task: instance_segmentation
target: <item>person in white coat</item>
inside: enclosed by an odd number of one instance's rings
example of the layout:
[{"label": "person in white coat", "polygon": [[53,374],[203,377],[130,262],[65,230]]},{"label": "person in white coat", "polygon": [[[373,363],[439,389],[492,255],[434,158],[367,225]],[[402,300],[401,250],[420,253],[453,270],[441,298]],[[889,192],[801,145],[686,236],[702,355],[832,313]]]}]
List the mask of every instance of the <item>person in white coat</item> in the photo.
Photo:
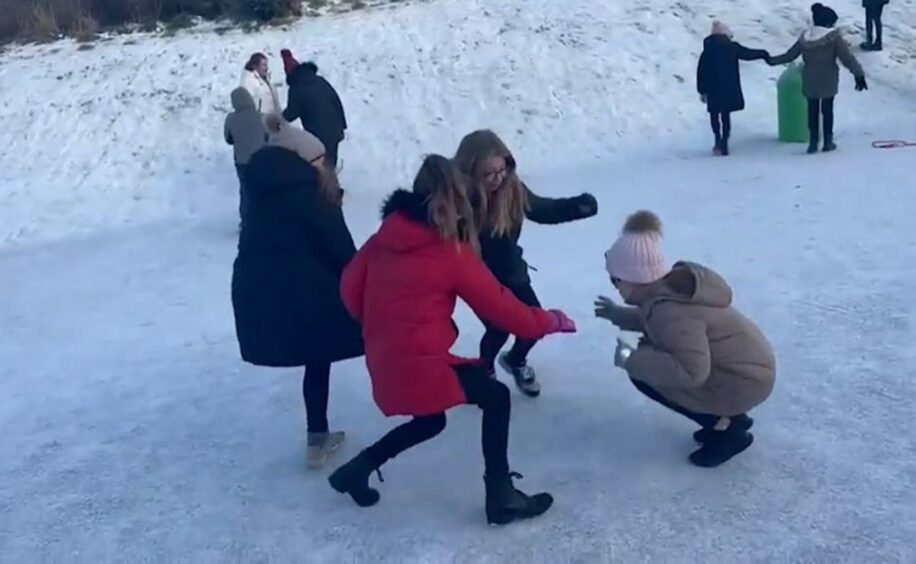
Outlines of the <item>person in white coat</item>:
[{"label": "person in white coat", "polygon": [[254,53],[246,64],[241,76],[240,86],[250,93],[255,103],[255,108],[263,114],[266,115],[282,111],[277,93],[270,81],[269,67],[267,57],[262,53]]}]

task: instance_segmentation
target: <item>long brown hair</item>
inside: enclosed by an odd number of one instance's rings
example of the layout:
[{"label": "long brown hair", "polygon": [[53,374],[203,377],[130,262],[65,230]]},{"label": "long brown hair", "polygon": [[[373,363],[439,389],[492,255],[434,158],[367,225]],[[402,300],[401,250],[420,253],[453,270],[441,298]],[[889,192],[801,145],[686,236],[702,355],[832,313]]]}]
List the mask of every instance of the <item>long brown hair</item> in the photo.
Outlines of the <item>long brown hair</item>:
[{"label": "long brown hair", "polygon": [[262,60],[266,60],[267,58],[265,54],[259,52],[251,55],[248,61],[245,65],[245,70],[250,71],[254,71],[259,65]]},{"label": "long brown hair", "polygon": [[436,227],[442,240],[468,243],[479,255],[479,245],[473,208],[467,194],[466,183],[460,172],[450,160],[440,155],[433,154],[426,157],[418,172],[413,184],[413,193],[427,196],[428,220]]},{"label": "long brown hair", "polygon": [[[462,173],[469,178],[472,186],[471,194],[478,228],[497,236],[505,236],[519,227],[524,219],[528,203],[523,185],[517,175],[515,159],[503,141],[492,130],[477,130],[465,136],[460,142],[454,161]],[[494,193],[488,193],[477,181],[482,163],[487,159],[494,156],[504,158],[506,165],[506,175],[500,188]]]}]

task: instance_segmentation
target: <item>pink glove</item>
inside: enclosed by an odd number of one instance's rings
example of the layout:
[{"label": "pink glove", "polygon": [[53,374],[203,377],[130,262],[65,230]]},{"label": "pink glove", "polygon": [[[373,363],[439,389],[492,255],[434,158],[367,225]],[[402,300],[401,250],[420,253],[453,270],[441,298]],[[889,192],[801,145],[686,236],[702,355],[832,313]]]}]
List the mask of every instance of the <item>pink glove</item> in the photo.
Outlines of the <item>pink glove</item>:
[{"label": "pink glove", "polygon": [[565,313],[559,310],[548,310],[548,314],[552,317],[552,322],[547,332],[548,334],[561,333],[575,333],[577,329],[574,321],[568,317]]}]

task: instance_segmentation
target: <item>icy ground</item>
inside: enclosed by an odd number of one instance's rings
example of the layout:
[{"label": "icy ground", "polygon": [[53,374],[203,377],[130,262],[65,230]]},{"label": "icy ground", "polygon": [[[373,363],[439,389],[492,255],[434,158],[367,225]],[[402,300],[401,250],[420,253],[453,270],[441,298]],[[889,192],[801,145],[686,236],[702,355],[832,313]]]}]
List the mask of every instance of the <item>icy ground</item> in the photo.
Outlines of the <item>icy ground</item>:
[{"label": "icy ground", "polygon": [[[812,157],[774,142],[772,70],[760,65],[743,68],[750,109],[736,117],[733,157],[710,158],[704,115],[691,86],[695,54],[708,20],[680,4],[643,0],[618,7],[583,0],[560,2],[506,2],[483,15],[483,1],[441,2],[332,18],[261,36],[180,36],[167,43],[100,45],[96,51],[42,56],[51,46],[15,50],[0,60],[0,228],[8,245],[0,259],[0,563],[116,562],[901,562],[916,562],[916,438],[912,428],[916,390],[916,245],[912,236],[915,149],[880,151],[868,147],[875,138],[916,139],[911,29],[889,26],[888,53],[862,55],[873,90],[856,96],[846,75],[837,104],[840,152]],[[275,50],[298,39],[360,66],[347,72],[328,67],[351,109],[352,137],[343,146],[347,220],[359,243],[377,227],[377,203],[395,184],[407,184],[423,150],[452,151],[464,130],[490,124],[509,138],[531,187],[547,195],[593,191],[602,203],[599,218],[564,227],[526,226],[524,241],[542,302],[565,309],[580,323],[579,335],[548,338],[531,355],[545,386],[538,401],[515,395],[510,457],[525,490],[553,492],[558,503],[541,519],[500,529],[485,527],[478,413],[472,407],[454,411],[444,435],[387,464],[380,505],[364,511],[328,488],[324,472],[306,471],[299,372],[257,369],[239,362],[228,292],[235,240],[235,181],[219,133],[223,92],[237,80],[233,64],[254,47]],[[779,371],[775,395],[756,412],[755,446],[718,470],[700,470],[687,465],[693,426],[643,399],[611,364],[614,330],[591,314],[593,296],[611,293],[601,257],[627,212],[642,207],[656,210],[667,224],[666,254],[707,263],[724,274],[736,291],[738,306],[761,325],[777,350]],[[359,360],[334,367],[331,424],[350,433],[341,462],[397,423],[381,417],[371,400],[364,364]],[[763,47],[787,47],[804,20],[788,2],[759,2],[718,13]],[[475,319],[461,310],[459,352],[473,353],[481,331]],[[215,89],[196,102],[169,108],[164,103],[209,84]],[[105,68],[110,78],[54,79],[55,73]],[[451,44],[465,46],[468,59],[441,62]],[[637,52],[635,38],[661,40],[655,52]],[[383,18],[399,27],[386,32],[362,25]],[[385,63],[400,77],[387,87],[378,65]],[[94,88],[105,102],[78,113]],[[911,4],[900,1],[891,13],[915,15]],[[170,75],[183,53],[191,71]],[[835,4],[857,17],[856,1]],[[530,30],[549,21],[547,37]],[[686,83],[665,78],[675,67]]]},{"label": "icy ground", "polygon": [[[7,562],[595,562],[602,561],[913,562],[916,557],[916,440],[912,434],[916,307],[913,302],[916,248],[908,234],[912,207],[912,154],[863,148],[864,139],[848,135],[843,152],[810,160],[766,142],[739,143],[731,160],[717,160],[687,151],[666,157],[651,153],[598,167],[531,178],[532,185],[562,192],[585,187],[599,194],[603,212],[598,220],[562,227],[527,229],[526,241],[542,301],[568,310],[580,323],[580,335],[546,340],[533,355],[546,389],[536,402],[515,394],[511,456],[515,468],[527,474],[522,487],[552,491],[557,506],[539,521],[493,530],[484,526],[478,413],[470,408],[454,411],[445,435],[386,465],[382,504],[364,511],[326,486],[326,473],[305,471],[304,422],[297,371],[258,370],[238,362],[228,291],[234,225],[229,215],[192,223],[177,222],[7,255],[0,260],[2,307],[0,442],[0,560]],[[611,365],[613,332],[608,324],[591,319],[591,298],[608,291],[600,257],[623,213],[641,205],[657,210],[668,223],[668,254],[712,263],[734,284],[739,306],[763,326],[779,354],[777,391],[757,413],[756,445],[718,470],[698,470],[684,461],[693,446],[691,425],[645,401]],[[331,411],[333,424],[351,433],[341,461],[391,427],[372,404],[361,360],[335,367]],[[472,352],[480,331],[472,318],[463,312],[461,351]],[[373,211],[348,204],[350,223],[374,226]]]}]

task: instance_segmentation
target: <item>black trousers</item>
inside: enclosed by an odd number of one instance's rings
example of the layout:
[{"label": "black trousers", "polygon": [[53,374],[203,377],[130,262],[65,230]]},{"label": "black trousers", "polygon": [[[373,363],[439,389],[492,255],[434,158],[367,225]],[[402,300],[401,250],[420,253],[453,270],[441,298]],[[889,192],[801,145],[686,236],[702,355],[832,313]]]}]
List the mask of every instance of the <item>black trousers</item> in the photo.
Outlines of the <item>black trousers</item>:
[{"label": "black trousers", "polygon": [[329,394],[329,384],[331,363],[309,363],[305,368],[302,384],[302,392],[306,410],[308,433],[325,433],[329,431],[327,415]]},{"label": "black trousers", "polygon": [[820,138],[820,120],[822,114],[823,118],[823,131],[825,140],[833,140],[834,116],[834,97],[822,99],[808,99],[808,125],[812,144],[816,144]]},{"label": "black trousers", "polygon": [[882,19],[884,4],[881,5],[866,7],[866,29],[867,43],[879,46],[882,46],[883,26]]},{"label": "black trousers", "polygon": [[[485,463],[486,476],[506,476],[510,472],[507,455],[511,406],[510,393],[505,385],[489,377],[483,367],[478,366],[457,367],[456,372],[469,404],[477,405],[483,412],[481,436],[482,449]],[[368,448],[367,452],[377,468],[403,452],[440,434],[446,428],[446,413],[439,413],[434,415],[418,417],[393,429],[380,440]]]},{"label": "black trousers", "polygon": [[710,119],[711,127],[714,133],[717,142],[721,142],[723,140],[727,140],[730,138],[731,126],[730,112],[710,112]]},{"label": "black trousers", "polygon": [[[509,339],[509,334],[484,321],[486,329],[485,333],[480,343],[480,357],[488,369],[492,370],[499,352]],[[521,366],[527,363],[527,356],[538,340],[529,340],[516,338],[512,348],[508,354],[510,363],[516,366]],[[540,307],[540,303],[530,283],[515,287],[508,287],[518,299],[527,305],[534,307]]]},{"label": "black trousers", "polygon": [[652,400],[675,412],[680,414],[695,422],[702,427],[706,429],[710,429],[714,427],[719,420],[719,416],[709,414],[695,413],[668,400],[653,388],[647,384],[643,382],[631,379],[631,381],[637,389],[647,397]]}]

